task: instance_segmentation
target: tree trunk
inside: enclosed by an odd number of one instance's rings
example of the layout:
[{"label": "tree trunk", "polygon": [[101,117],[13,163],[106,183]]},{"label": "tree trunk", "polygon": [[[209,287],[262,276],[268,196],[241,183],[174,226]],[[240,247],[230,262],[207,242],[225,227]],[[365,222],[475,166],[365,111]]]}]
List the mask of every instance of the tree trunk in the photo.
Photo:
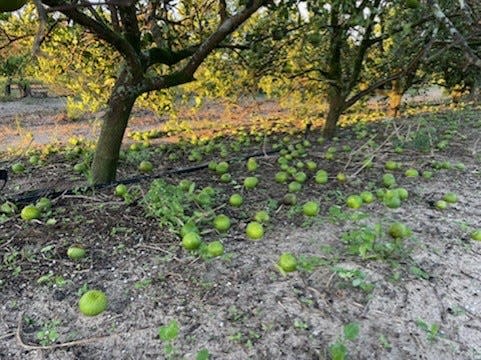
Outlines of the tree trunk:
[{"label": "tree trunk", "polygon": [[108,108],[104,117],[100,135],[97,144],[92,166],[93,184],[99,184],[108,183],[115,180],[120,148],[132,109],[138,95],[128,91],[132,88],[131,84],[123,81],[121,77],[115,86],[108,103]]},{"label": "tree trunk", "polygon": [[330,139],[334,137],[337,128],[337,124],[341,115],[344,110],[345,106],[345,97],[341,93],[337,87],[331,86],[328,92],[328,112],[325,124],[323,130],[323,135],[326,139]]}]

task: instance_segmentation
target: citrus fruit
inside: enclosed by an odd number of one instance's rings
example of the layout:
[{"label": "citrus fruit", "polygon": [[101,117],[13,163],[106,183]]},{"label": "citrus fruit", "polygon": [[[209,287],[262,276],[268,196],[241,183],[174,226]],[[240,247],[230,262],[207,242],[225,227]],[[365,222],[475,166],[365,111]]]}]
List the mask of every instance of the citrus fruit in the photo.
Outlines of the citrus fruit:
[{"label": "citrus fruit", "polygon": [[288,174],[286,172],[282,171],[278,172],[277,172],[275,176],[275,181],[278,183],[284,183],[286,182],[288,178]]},{"label": "citrus fruit", "polygon": [[315,182],[318,184],[324,184],[328,182],[328,175],[326,171],[324,170],[318,170],[315,175]]},{"label": "citrus fruit", "polygon": [[344,183],[347,181],[347,178],[345,174],[341,172],[336,175],[336,178],[339,182]]},{"label": "citrus fruit", "polygon": [[225,173],[221,175],[220,180],[223,183],[229,183],[232,179],[232,177],[230,173]]},{"label": "citrus fruit", "polygon": [[0,212],[5,214],[8,216],[13,215],[17,209],[15,204],[11,202],[7,201],[3,203],[0,206]]},{"label": "citrus fruit", "polygon": [[122,197],[126,195],[128,190],[126,185],[124,184],[121,184],[117,185],[114,191],[115,196],[117,196]]},{"label": "citrus fruit", "polygon": [[283,198],[283,203],[286,205],[295,205],[297,203],[297,199],[296,195],[292,193],[287,193]]},{"label": "citrus fruit", "polygon": [[183,236],[182,240],[182,244],[185,249],[190,250],[194,250],[200,247],[201,241],[200,235],[196,232],[188,232]]},{"label": "citrus fruit", "polygon": [[269,221],[270,219],[270,217],[267,211],[263,210],[257,211],[254,217],[254,220],[260,223],[265,223]]},{"label": "citrus fruit", "polygon": [[249,223],[246,228],[246,234],[249,238],[253,240],[257,240],[262,238],[264,234],[264,230],[262,224],[259,223],[254,221]]},{"label": "citrus fruit", "polygon": [[278,266],[285,272],[292,272],[296,270],[297,268],[297,260],[295,256],[290,253],[287,252],[282,254],[279,258],[278,262]]},{"label": "citrus fruit", "polygon": [[302,172],[297,172],[294,176],[294,180],[297,182],[302,184],[303,183],[307,180],[307,176],[306,173]]},{"label": "citrus fruit", "polygon": [[404,188],[398,188],[394,190],[395,194],[399,197],[401,201],[403,201],[407,199],[409,195],[408,191]]},{"label": "citrus fruit", "polygon": [[207,251],[208,255],[212,257],[216,257],[222,255],[224,252],[224,248],[223,244],[219,241],[212,241],[214,242],[210,242],[207,246]]},{"label": "citrus fruit", "polygon": [[346,205],[350,208],[355,209],[357,209],[361,207],[363,202],[362,197],[358,195],[349,195],[346,201]]},{"label": "citrus fruit", "polygon": [[259,181],[257,177],[246,177],[244,181],[244,187],[247,189],[252,189],[256,187]]},{"label": "citrus fruit", "polygon": [[230,227],[231,226],[231,222],[228,216],[227,216],[223,214],[216,216],[213,221],[213,226],[214,224],[215,229],[222,233],[227,231]]},{"label": "citrus fruit", "polygon": [[83,294],[79,301],[79,309],[81,313],[87,316],[94,316],[99,314],[106,310],[108,303],[107,297],[103,291],[97,290],[90,290]]},{"label": "citrus fruit", "polygon": [[255,158],[249,158],[247,161],[247,170],[251,172],[257,170],[258,166],[257,162]]},{"label": "citrus fruit", "polygon": [[151,162],[147,160],[143,160],[139,165],[138,168],[140,171],[145,173],[150,172],[153,170],[153,166]]},{"label": "citrus fruit", "polygon": [[403,224],[398,222],[394,222],[396,223],[391,224],[388,230],[389,235],[395,239],[400,239],[404,238],[409,235],[409,230],[406,225]]},{"label": "citrus fruit", "polygon": [[385,196],[383,201],[386,206],[393,209],[398,208],[401,206],[401,201],[399,197],[397,196]]},{"label": "citrus fruit", "polygon": [[37,202],[35,206],[42,212],[47,211],[51,208],[52,205],[50,200],[48,198],[44,197],[41,197]]},{"label": "citrus fruit", "polygon": [[449,193],[444,194],[443,199],[445,202],[450,203],[456,203],[458,200],[458,198],[456,194],[451,192],[447,192]]},{"label": "citrus fruit", "polygon": [[307,201],[303,206],[303,211],[304,215],[312,217],[317,215],[319,212],[319,204],[313,201]]},{"label": "citrus fruit", "polygon": [[317,164],[313,161],[312,160],[308,160],[307,162],[306,160],[306,166],[308,170],[312,171],[316,170],[317,166]]},{"label": "citrus fruit", "polygon": [[389,174],[384,174],[382,178],[383,185],[388,188],[393,187],[396,183],[396,181],[394,175],[387,173]]},{"label": "citrus fruit", "polygon": [[470,238],[477,241],[481,241],[481,230],[476,230],[472,232],[470,236],[472,237]]},{"label": "citrus fruit", "polygon": [[360,194],[363,203],[369,204],[373,202],[374,200],[374,196],[371,192],[367,191],[365,191]]},{"label": "citrus fruit", "polygon": [[302,186],[299,182],[295,181],[294,181],[290,183],[289,182],[288,188],[289,192],[293,193],[295,192],[299,192],[301,190]]},{"label": "citrus fruit", "polygon": [[430,179],[432,177],[433,173],[430,171],[427,170],[422,172],[422,177],[426,179]]},{"label": "citrus fruit", "polygon": [[227,173],[227,172],[229,168],[229,164],[227,162],[223,161],[217,164],[215,170],[218,174],[222,174]]},{"label": "citrus fruit", "polygon": [[35,219],[39,219],[41,215],[41,211],[36,207],[33,205],[26,205],[22,210],[20,215],[23,220],[29,221]]},{"label": "citrus fruit", "polygon": [[84,248],[80,246],[74,245],[75,246],[70,246],[67,250],[67,255],[70,259],[75,260],[79,260],[85,256],[86,252]]},{"label": "citrus fruit", "polygon": [[391,171],[399,169],[400,165],[396,162],[391,160],[388,160],[385,164],[385,169]]},{"label": "citrus fruit", "polygon": [[240,207],[243,203],[243,198],[240,194],[234,193],[236,194],[231,195],[229,199],[230,206],[231,205],[235,207]]},{"label": "citrus fruit", "polygon": [[11,166],[12,172],[17,173],[21,173],[25,171],[25,166],[24,168],[23,164],[19,163],[16,163]]},{"label": "citrus fruit", "polygon": [[81,173],[87,170],[87,167],[85,163],[78,163],[76,164],[75,164],[73,168],[74,172],[79,173]]},{"label": "citrus fruit", "polygon": [[408,177],[417,177],[419,176],[419,172],[415,169],[414,168],[410,168],[405,171],[405,176]]},{"label": "citrus fruit", "polygon": [[439,200],[435,203],[435,207],[440,210],[443,210],[447,208],[448,204],[445,200]]}]

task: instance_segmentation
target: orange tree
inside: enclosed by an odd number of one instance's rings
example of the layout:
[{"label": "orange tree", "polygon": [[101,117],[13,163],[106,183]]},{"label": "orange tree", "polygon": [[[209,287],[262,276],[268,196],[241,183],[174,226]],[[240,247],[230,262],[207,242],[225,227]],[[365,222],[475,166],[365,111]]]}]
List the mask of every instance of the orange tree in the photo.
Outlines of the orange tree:
[{"label": "orange tree", "polygon": [[196,71],[210,54],[218,47],[227,46],[232,33],[264,5],[264,0],[251,0],[243,2],[188,0],[108,0],[104,2],[73,2],[65,0],[41,0],[42,6],[47,14],[54,13],[56,20],[63,19],[68,27],[74,24],[83,28],[97,40],[108,45],[119,58],[119,63],[108,98],[100,134],[97,144],[92,165],[93,183],[108,183],[115,179],[120,148],[132,109],[136,100],[144,94],[174,87],[194,81]]}]

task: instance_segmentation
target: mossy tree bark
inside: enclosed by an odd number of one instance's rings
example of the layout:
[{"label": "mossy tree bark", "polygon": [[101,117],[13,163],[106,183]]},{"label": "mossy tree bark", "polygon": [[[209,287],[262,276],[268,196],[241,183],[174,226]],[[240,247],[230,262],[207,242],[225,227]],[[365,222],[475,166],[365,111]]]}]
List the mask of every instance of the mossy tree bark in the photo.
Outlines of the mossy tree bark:
[{"label": "mossy tree bark", "polygon": [[327,139],[332,139],[336,133],[337,125],[342,114],[345,109],[345,97],[339,89],[335,86],[331,86],[328,92],[328,112],[325,124],[323,130],[323,136]]}]

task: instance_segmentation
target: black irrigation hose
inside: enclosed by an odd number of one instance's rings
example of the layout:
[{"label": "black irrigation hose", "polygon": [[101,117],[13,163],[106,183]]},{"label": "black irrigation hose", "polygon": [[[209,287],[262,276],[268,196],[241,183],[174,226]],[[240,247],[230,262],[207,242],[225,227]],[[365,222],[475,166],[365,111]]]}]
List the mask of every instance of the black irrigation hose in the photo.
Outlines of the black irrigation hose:
[{"label": "black irrigation hose", "polygon": [[[203,163],[195,166],[166,170],[156,174],[138,176],[103,184],[91,185],[87,185],[83,188],[79,187],[61,190],[49,189],[39,189],[26,191],[6,198],[6,200],[16,204],[25,204],[34,202],[42,197],[55,198],[65,195],[73,195],[78,194],[79,191],[98,190],[115,186],[119,184],[132,184],[147,180],[160,178],[167,175],[176,174],[183,174],[198,171],[207,168],[209,163]],[[279,150],[271,150],[267,151],[260,151],[247,155],[231,158],[225,161],[233,162],[245,160],[251,157],[257,157],[274,154],[279,152]]]}]

